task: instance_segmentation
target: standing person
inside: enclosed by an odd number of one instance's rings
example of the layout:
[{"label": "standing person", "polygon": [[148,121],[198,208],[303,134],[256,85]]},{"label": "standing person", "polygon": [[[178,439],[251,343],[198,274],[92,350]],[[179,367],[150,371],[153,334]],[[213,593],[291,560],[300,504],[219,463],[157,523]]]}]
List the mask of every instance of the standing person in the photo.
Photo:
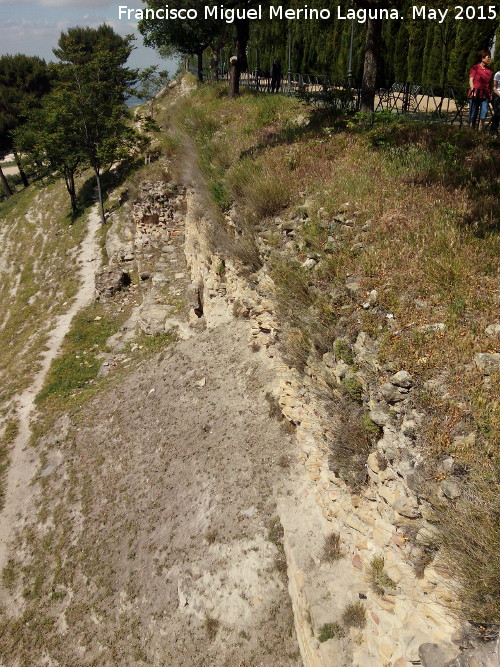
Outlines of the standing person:
[{"label": "standing person", "polygon": [[497,71],[494,76],[493,85],[492,98],[493,110],[494,112],[491,124],[491,134],[498,134],[499,127],[500,123],[500,71]]},{"label": "standing person", "polygon": [[271,70],[271,92],[279,92],[281,85],[282,72],[280,60],[275,58]]},{"label": "standing person", "polygon": [[488,111],[488,103],[491,96],[491,90],[492,72],[488,66],[491,59],[491,53],[485,49],[479,52],[480,61],[472,67],[469,74],[469,91],[468,96],[470,100],[469,107],[469,125],[474,128],[478,117],[479,119],[479,131],[483,131],[485,121]]}]

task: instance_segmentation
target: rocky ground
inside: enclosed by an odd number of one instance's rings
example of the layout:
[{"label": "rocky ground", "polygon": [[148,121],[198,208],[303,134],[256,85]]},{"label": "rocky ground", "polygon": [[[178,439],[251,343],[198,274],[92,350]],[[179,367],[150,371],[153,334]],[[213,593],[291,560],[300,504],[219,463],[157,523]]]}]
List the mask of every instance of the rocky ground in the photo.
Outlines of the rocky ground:
[{"label": "rocky ground", "polygon": [[[294,448],[291,435],[271,413],[268,394],[274,382],[262,352],[248,348],[250,323],[231,319],[211,330],[188,326],[189,277],[183,257],[183,216],[148,231],[142,210],[134,228],[133,255],[118,268],[105,268],[98,278],[99,298],[118,311],[131,302],[135,305],[131,318],[110,341],[111,349],[103,359],[100,375],[107,375],[107,386],[77,415],[61,417],[39,445],[40,465],[32,490],[37,511],[24,520],[4,574],[3,609],[4,640],[1,647],[2,664],[98,665],[301,665],[288,593],[281,527],[277,513],[277,501],[287,496],[288,467]],[[156,333],[165,348],[159,355],[138,361],[146,333]],[[138,284],[130,289],[119,283],[124,273],[138,275]],[[167,330],[177,331],[178,343],[165,335]]]}]

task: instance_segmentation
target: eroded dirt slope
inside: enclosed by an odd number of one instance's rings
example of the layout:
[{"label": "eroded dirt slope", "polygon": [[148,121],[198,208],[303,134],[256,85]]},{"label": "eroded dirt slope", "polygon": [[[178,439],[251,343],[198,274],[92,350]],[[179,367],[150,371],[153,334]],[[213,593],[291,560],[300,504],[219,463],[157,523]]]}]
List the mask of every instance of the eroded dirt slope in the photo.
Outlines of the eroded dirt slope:
[{"label": "eroded dirt slope", "polygon": [[[31,586],[19,608],[25,615],[11,625],[4,654],[8,665],[14,657],[35,664],[71,665],[300,665],[294,636],[292,612],[280,566],[281,553],[274,543],[280,532],[270,527],[276,515],[276,482],[283,474],[282,463],[292,448],[290,437],[270,415],[265,393],[268,378],[259,357],[247,347],[248,323],[239,321],[226,324],[169,347],[165,355],[143,363],[125,379],[117,379],[83,412],[76,428],[59,421],[60,432],[47,437],[47,464],[57,464],[45,480],[45,498],[30,555],[22,560],[30,572]],[[26,626],[26,612],[35,607],[37,618]]]}]

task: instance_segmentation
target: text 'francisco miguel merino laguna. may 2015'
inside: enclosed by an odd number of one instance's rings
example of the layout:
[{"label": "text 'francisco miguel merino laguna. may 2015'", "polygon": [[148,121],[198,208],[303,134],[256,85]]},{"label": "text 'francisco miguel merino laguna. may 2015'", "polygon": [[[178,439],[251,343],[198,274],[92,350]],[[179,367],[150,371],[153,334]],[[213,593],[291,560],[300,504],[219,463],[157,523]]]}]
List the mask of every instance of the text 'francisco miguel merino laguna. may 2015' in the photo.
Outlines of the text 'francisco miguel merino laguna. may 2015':
[{"label": "text 'francisco miguel merino laguna. may 2015'", "polygon": [[416,20],[428,20],[442,23],[448,18],[459,20],[493,20],[497,18],[498,12],[496,5],[474,6],[458,5],[452,8],[435,8],[425,5],[412,6],[407,15],[395,8],[345,8],[338,6],[333,10],[328,8],[309,8],[307,4],[300,8],[285,8],[281,6],[264,6],[260,5],[250,8],[225,7],[224,5],[205,5],[199,9],[176,7],[168,5],[156,8],[133,8],[121,4],[118,8],[118,18],[128,20],[197,20],[201,18],[207,20],[219,20],[230,24],[237,20],[329,20],[334,18],[338,20],[353,20],[364,24],[368,19],[379,20],[398,20],[406,18]]}]

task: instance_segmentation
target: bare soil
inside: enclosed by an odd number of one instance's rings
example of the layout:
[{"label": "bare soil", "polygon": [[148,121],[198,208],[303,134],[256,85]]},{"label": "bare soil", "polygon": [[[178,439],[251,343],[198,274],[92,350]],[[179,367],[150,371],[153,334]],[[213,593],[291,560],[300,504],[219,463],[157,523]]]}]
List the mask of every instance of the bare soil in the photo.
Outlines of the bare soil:
[{"label": "bare soil", "polygon": [[[97,395],[72,415],[63,415],[38,444],[36,455],[26,447],[33,392],[26,393],[25,425],[16,447],[20,461],[13,460],[9,489],[15,489],[3,521],[4,588],[0,597],[0,624],[3,634],[0,651],[1,665],[161,665],[193,667],[198,665],[283,666],[300,665],[276,503],[287,496],[288,464],[296,448],[291,435],[271,414],[267,395],[276,381],[263,352],[248,348],[250,323],[228,317],[222,325],[209,330],[192,329],[189,338],[167,346],[158,356],[138,361],[124,354]],[[182,299],[183,282],[173,277],[185,265],[180,236],[168,270],[172,294]],[[93,285],[93,274],[82,278],[82,291],[71,311]],[[82,256],[82,271],[96,263]],[[6,550],[7,541],[17,533],[16,541]],[[110,308],[121,308],[121,295]]]},{"label": "bare soil", "polygon": [[[294,635],[293,617],[276,541],[276,501],[284,471],[279,462],[292,450],[291,438],[270,415],[264,391],[270,380],[259,354],[247,349],[248,323],[235,321],[174,345],[150,362],[143,362],[127,378],[115,378],[113,384],[87,407],[74,428],[64,418],[58,422],[59,432],[48,434],[43,519],[35,528],[46,551],[39,553],[39,544],[23,562],[34,576],[40,573],[44,580],[36,606],[37,612],[58,620],[42,641],[43,653],[58,665],[284,665],[301,664]],[[30,658],[32,664],[40,664],[41,654],[27,632],[15,647],[9,642],[6,658]]]}]

